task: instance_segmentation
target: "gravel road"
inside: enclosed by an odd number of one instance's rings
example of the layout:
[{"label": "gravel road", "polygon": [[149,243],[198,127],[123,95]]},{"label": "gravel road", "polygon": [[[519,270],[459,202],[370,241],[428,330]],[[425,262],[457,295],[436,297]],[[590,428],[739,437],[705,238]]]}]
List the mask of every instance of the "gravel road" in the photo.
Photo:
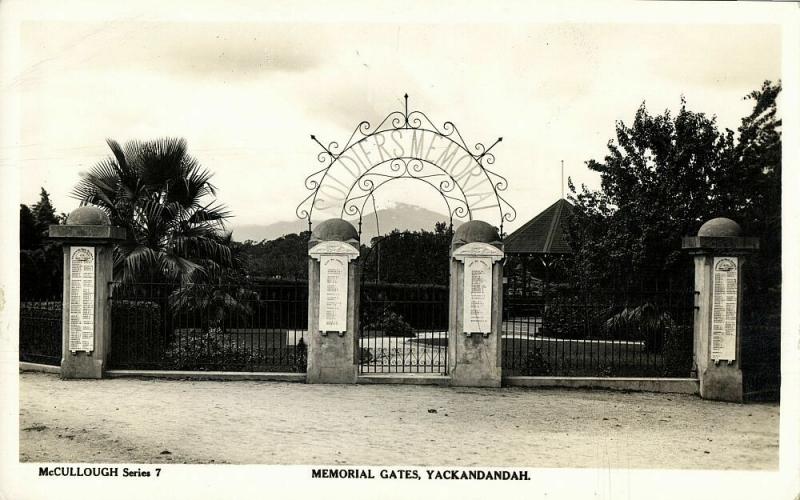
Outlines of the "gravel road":
[{"label": "gravel road", "polygon": [[182,463],[477,466],[710,469],[777,469],[779,405],[715,403],[684,395],[599,391],[509,388],[486,389],[393,385],[318,385],[248,381],[229,382],[117,379],[94,381],[63,381],[53,374],[20,373],[20,461],[41,462]]}]

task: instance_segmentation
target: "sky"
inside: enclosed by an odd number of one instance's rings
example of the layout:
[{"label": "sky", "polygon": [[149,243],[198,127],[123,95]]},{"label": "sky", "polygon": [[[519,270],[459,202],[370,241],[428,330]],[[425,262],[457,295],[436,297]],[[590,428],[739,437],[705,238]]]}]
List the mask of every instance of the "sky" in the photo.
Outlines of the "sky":
[{"label": "sky", "polygon": [[[781,78],[781,29],[775,25],[644,24],[628,23],[383,23],[255,22],[172,22],[126,19],[112,22],[33,20],[20,24],[20,71],[5,83],[20,91],[20,128],[18,152],[21,203],[35,203],[41,186],[48,190],[58,211],[68,212],[79,204],[70,194],[80,175],[109,154],[106,137],[122,142],[169,136],[186,137],[190,152],[212,173],[219,199],[235,216],[228,225],[263,224],[294,219],[295,207],[307,194],[302,181],[317,168],[318,145],[308,136],[344,143],[360,120],[375,123],[402,106],[404,92],[409,94],[409,108],[423,111],[436,123],[455,122],[468,144],[493,142],[502,135],[493,168],[510,182],[504,197],[516,208],[519,217],[505,229],[515,229],[562,196],[560,161],[575,184],[598,188],[599,178],[584,166],[587,159],[603,159],[617,119],[629,122],[643,101],[652,113],[678,109],[683,94],[690,109],[717,116],[720,126],[735,129],[752,106],[741,98],[766,80]],[[379,209],[400,201],[445,212],[438,196],[403,181],[381,191],[376,200]]]}]

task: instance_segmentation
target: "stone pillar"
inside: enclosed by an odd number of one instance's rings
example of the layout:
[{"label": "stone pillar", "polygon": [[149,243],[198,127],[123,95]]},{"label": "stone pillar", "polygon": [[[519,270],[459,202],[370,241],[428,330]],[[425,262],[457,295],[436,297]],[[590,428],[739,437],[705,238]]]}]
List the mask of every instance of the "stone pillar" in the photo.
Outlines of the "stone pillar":
[{"label": "stone pillar", "polygon": [[742,270],[746,255],[758,249],[759,243],[757,238],[742,237],[740,225],[728,218],[716,218],[705,223],[700,229],[697,236],[683,238],[682,248],[694,256],[695,272],[695,302],[693,359],[700,387],[700,396],[705,399],[734,402],[743,402],[740,323],[742,304]]},{"label": "stone pillar", "polygon": [[448,339],[448,369],[452,386],[497,387],[501,386],[502,368],[501,360],[502,344],[502,261],[504,257],[503,246],[496,229],[484,221],[470,221],[460,226],[454,234],[451,246],[450,279],[450,313]]},{"label": "stone pillar", "polygon": [[360,253],[359,237],[354,227],[347,221],[340,219],[330,219],[318,225],[312,232],[309,243],[309,290],[308,327],[309,331],[307,377],[307,383],[356,383],[358,374],[358,341],[360,288],[360,265],[357,260]]},{"label": "stone pillar", "polygon": [[108,301],[109,283],[113,278],[113,252],[115,242],[125,239],[125,232],[123,228],[111,226],[108,218],[104,212],[97,207],[85,206],[73,211],[68,217],[65,225],[52,225],[49,229],[49,237],[63,242],[64,261],[62,311],[62,347],[61,378],[66,379],[98,379],[103,377],[110,348],[111,317]]}]

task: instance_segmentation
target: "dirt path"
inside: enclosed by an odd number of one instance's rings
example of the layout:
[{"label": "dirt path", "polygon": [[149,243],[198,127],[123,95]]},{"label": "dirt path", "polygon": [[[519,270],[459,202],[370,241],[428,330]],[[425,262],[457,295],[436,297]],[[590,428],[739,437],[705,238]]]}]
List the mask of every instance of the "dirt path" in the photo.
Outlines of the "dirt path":
[{"label": "dirt path", "polygon": [[95,381],[63,381],[53,375],[26,373],[20,375],[20,457],[21,461],[54,462],[216,463],[475,466],[748,469],[776,469],[778,464],[778,404],[741,405],[704,401],[692,396],[598,391],[452,388],[384,385],[328,386],[269,382],[227,382],[118,379]]}]

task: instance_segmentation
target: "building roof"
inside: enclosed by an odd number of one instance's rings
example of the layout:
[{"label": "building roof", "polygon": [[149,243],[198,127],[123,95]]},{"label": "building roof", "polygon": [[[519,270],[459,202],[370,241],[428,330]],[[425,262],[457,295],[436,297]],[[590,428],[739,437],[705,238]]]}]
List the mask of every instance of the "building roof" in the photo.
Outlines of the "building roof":
[{"label": "building roof", "polygon": [[572,250],[566,240],[566,219],[574,211],[571,203],[561,198],[504,239],[504,249],[506,254],[571,254]]}]

